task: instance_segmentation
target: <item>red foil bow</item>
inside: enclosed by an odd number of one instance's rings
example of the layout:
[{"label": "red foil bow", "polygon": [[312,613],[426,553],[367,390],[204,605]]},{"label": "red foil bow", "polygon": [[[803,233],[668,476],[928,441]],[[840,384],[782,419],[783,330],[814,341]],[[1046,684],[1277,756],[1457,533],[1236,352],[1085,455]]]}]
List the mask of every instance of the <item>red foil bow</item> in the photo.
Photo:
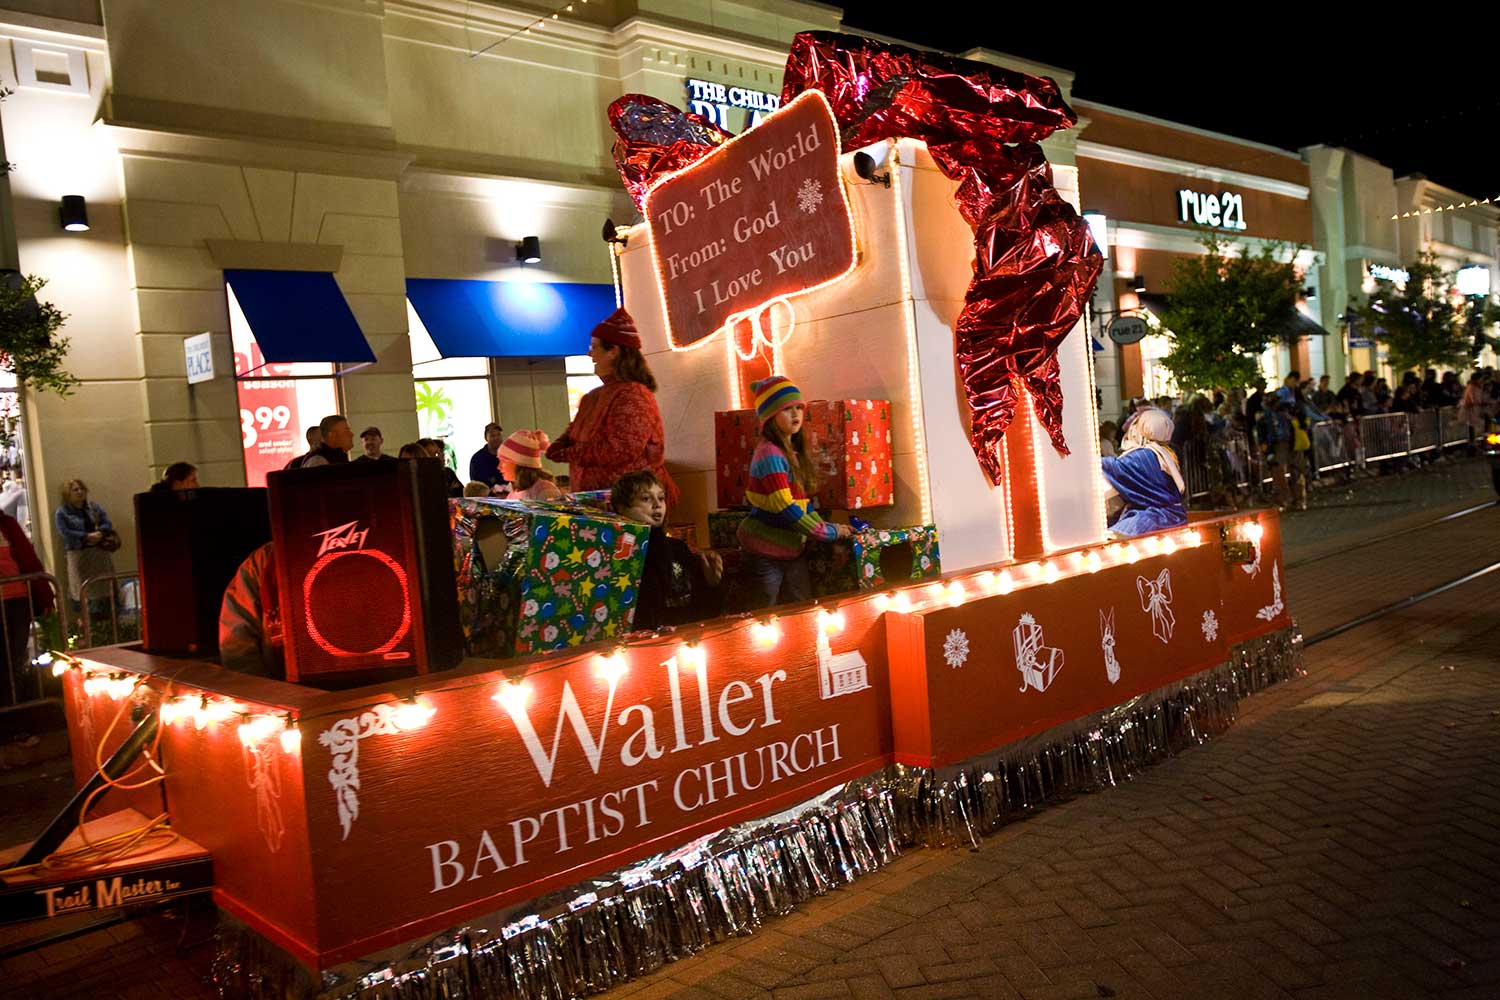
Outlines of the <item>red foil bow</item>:
[{"label": "red foil bow", "polygon": [[921,140],[945,175],[959,182],[955,201],[975,234],[974,275],[955,329],[957,358],[972,414],[971,446],[992,483],[1001,477],[1000,443],[1024,391],[1031,395],[1035,411],[1060,454],[1068,453],[1061,426],[1062,401],[1056,352],[1081,315],[1104,264],[1084,222],[1054,189],[1049,165],[1036,142],[1078,120],[1053,81],[985,64],[834,33],[808,32],[795,37],[786,67],[783,104],[807,89],[819,89],[830,99],[847,150],[897,136]]},{"label": "red foil bow", "polygon": [[[787,62],[782,104],[808,89],[820,89],[830,101],[847,150],[898,136],[924,141],[941,171],[959,183],[955,201],[975,233],[974,276],[955,330],[956,354],[971,411],[971,446],[992,483],[1001,480],[1001,441],[1025,392],[1058,452],[1068,453],[1061,426],[1062,402],[1056,351],[1081,315],[1104,263],[1083,221],[1053,188],[1050,167],[1036,142],[1077,122],[1053,81],[988,65],[835,33],[809,32],[796,36]],[[728,134],[704,119],[647,96],[632,93],[612,103],[608,114],[618,136],[613,157],[638,208],[655,179],[691,164],[727,139]]]}]

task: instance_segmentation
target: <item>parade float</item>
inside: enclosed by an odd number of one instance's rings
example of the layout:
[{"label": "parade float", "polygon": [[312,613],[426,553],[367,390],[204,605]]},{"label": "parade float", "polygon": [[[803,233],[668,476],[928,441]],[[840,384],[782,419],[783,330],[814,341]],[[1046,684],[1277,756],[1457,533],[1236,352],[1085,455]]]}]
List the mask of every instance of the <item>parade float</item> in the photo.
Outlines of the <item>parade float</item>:
[{"label": "parade float", "polygon": [[1085,307],[1101,261],[1076,210],[1076,173],[1051,171],[1038,142],[1075,121],[1052,81],[849,36],[804,33],[791,48],[781,109],[738,137],[654,99],[629,94],[610,107],[621,174],[645,219],[609,245],[618,285],[659,382],[669,464],[684,497],[673,517],[700,546],[729,549],[755,424],[745,422],[751,380],[790,372],[806,391],[829,517],[859,517],[861,530],[815,559],[818,600],[646,634],[629,628],[645,530],[609,514],[594,495],[541,504],[455,500],[448,524],[454,569],[428,562],[422,575],[458,593],[456,614],[409,610],[419,588],[347,518],[323,526],[297,596],[282,595],[289,649],[338,648],[336,612],[314,607],[312,576],[374,553],[409,608],[385,651],[421,629],[460,629],[466,653],[456,666],[435,654],[372,684],[336,690],[245,676],[206,662],[115,646],[60,660],[79,784],[145,723],[160,782],[111,790],[94,813],[133,808],[210,858],[220,928],[218,979],[231,995],[565,997],[592,994],[763,923],[914,848],[982,845],[982,835],[1059,795],[1107,785],[1230,724],[1239,698],[1294,671],[1297,636],[1283,597],[1278,519],[1269,511],[1200,518],[1170,532],[1119,540],[1106,530]]}]

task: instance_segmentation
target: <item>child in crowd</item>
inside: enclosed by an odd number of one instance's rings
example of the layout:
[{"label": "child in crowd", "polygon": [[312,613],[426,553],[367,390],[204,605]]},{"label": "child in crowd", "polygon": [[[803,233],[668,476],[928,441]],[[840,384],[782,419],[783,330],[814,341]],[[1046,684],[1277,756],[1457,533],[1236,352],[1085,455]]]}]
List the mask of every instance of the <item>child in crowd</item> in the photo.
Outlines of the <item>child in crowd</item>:
[{"label": "child in crowd", "polygon": [[541,460],[550,443],[547,435],[539,430],[522,430],[512,433],[500,446],[496,452],[501,474],[512,486],[507,498],[521,500],[544,500],[558,498],[562,493],[551,474],[542,468]]},{"label": "child in crowd", "polygon": [[721,582],[723,565],[718,553],[695,554],[687,544],[666,534],[663,526],[666,513],[666,495],[664,487],[650,471],[642,470],[624,475],[613,484],[610,499],[612,510],[629,520],[651,526],[634,618],[633,628],[639,630],[684,625],[717,616],[722,610]]},{"label": "child in crowd", "polygon": [[850,536],[850,526],[824,521],[807,501],[817,490],[816,471],[807,453],[803,430],[805,407],[800,389],[784,376],[777,375],[751,384],[763,436],[752,456],[745,500],[751,510],[737,531],[743,554],[745,598],[748,609],[766,608],[782,603],[810,600],[813,595],[804,545],[808,538],[829,541]]}]

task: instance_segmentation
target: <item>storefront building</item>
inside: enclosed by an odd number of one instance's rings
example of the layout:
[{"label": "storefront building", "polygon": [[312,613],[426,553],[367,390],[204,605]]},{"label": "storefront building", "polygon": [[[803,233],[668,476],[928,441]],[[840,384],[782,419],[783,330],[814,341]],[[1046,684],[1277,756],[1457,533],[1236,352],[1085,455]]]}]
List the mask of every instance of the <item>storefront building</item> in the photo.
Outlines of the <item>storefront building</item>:
[{"label": "storefront building", "polygon": [[[1345,351],[1329,351],[1329,370],[1339,382],[1346,370],[1375,371],[1388,379],[1401,377],[1389,369],[1383,349],[1369,332],[1347,322],[1346,313],[1384,282],[1404,286],[1408,265],[1424,252],[1431,251],[1442,268],[1455,276],[1459,293],[1472,304],[1500,289],[1500,265],[1496,255],[1500,208],[1485,200],[1450,189],[1418,175],[1396,179],[1391,169],[1353,150],[1319,145],[1302,151],[1310,170],[1316,240],[1326,253],[1320,309],[1322,325],[1339,333]],[[1478,363],[1493,366],[1496,359],[1493,348],[1486,348]]]},{"label": "storefront building", "polygon": [[[1084,207],[1108,260],[1096,293],[1092,328],[1102,416],[1113,417],[1126,399],[1143,396],[1175,395],[1175,385],[1162,363],[1169,340],[1154,321],[1170,293],[1174,262],[1204,253],[1202,240],[1210,234],[1257,252],[1267,243],[1286,243],[1307,283],[1303,308],[1311,321],[1319,299],[1319,256],[1315,249],[1307,166],[1296,153],[1098,104],[1074,102],[1081,117],[1077,150],[1079,184]],[[1294,369],[1314,377],[1327,369],[1324,340],[1310,324],[1310,333],[1294,346],[1269,349],[1262,365],[1269,380]],[[1113,343],[1108,333],[1110,323],[1119,316],[1139,316],[1151,323],[1149,335],[1128,344]]]},{"label": "storefront building", "polygon": [[[302,431],[328,413],[345,412],[356,430],[378,425],[389,453],[419,436],[444,437],[461,476],[489,421],[559,434],[593,378],[585,353],[592,324],[615,306],[614,277],[600,230],[606,219],[635,220],[612,161],[606,106],[623,92],[644,92],[680,106],[703,100],[735,132],[779,96],[786,47],[797,30],[838,28],[838,8],[789,0],[684,13],[676,3],[634,3],[627,10],[583,8],[527,33],[537,12],[450,0],[319,0],[207,5],[191,0],[20,1],[0,21],[0,83],[15,91],[0,110],[12,172],[6,218],[21,271],[49,279],[43,296],[67,314],[68,366],[83,382],[71,396],[21,393],[32,529],[49,566],[63,563],[51,516],[62,480],[82,476],[105,509],[128,528],[132,497],[178,460],[194,462],[203,485],[253,485],[305,448]],[[82,197],[88,229],[66,231],[59,222],[62,198]],[[128,530],[115,569],[134,568],[133,540]]]}]

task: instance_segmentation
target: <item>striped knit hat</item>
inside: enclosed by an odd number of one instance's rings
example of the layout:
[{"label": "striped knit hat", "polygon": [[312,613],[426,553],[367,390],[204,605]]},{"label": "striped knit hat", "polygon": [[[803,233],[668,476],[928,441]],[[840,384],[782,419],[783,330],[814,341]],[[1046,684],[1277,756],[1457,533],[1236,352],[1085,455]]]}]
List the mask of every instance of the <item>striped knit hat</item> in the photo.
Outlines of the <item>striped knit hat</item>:
[{"label": "striped knit hat", "polygon": [[756,411],[759,423],[763,427],[783,409],[804,402],[800,389],[785,376],[774,375],[769,378],[751,383],[750,387],[754,397]]},{"label": "striped knit hat", "polygon": [[542,468],[541,458],[550,444],[548,436],[540,430],[522,430],[512,433],[497,450],[497,459],[513,462],[517,467]]},{"label": "striped knit hat", "polygon": [[606,344],[641,349],[641,341],[632,316],[622,307],[617,309],[602,321],[593,329],[591,336]]}]

